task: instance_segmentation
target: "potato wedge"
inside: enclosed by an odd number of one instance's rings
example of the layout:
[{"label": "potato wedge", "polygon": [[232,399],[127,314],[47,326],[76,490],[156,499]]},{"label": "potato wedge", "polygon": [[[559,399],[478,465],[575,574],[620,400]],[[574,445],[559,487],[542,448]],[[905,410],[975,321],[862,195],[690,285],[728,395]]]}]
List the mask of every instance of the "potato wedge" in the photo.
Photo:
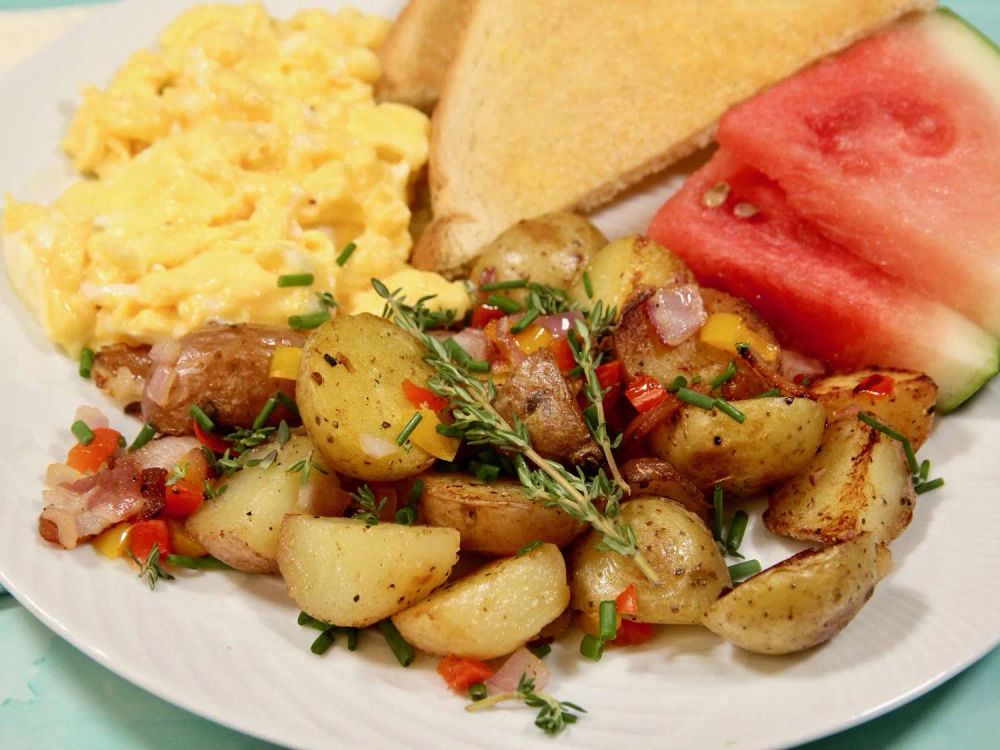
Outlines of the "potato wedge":
[{"label": "potato wedge", "polygon": [[631,584],[635,586],[638,602],[638,612],[629,618],[644,622],[678,624],[697,624],[725,588],[731,585],[728,569],[707,527],[698,517],[675,502],[655,497],[640,497],[622,504],[620,518],[635,531],[639,547],[650,564],[661,576],[663,583],[659,586],[652,585],[631,559],[610,551],[597,549],[602,537],[593,531],[575,548],[570,558],[572,606],[584,612],[595,612],[603,600],[613,600]]},{"label": "potato wedge", "polygon": [[699,488],[672,466],[669,462],[654,457],[643,457],[627,460],[621,467],[622,476],[629,485],[633,497],[648,496],[660,497],[673,500],[701,518],[707,524],[710,520],[712,508]]},{"label": "potato wedge", "polygon": [[807,466],[820,446],[825,424],[825,412],[819,404],[809,399],[776,397],[734,401],[733,405],[746,415],[742,425],[718,410],[705,410],[691,405],[681,409],[673,420],[655,428],[650,436],[650,446],[654,454],[664,458],[704,489],[720,483],[726,491],[738,496],[751,495],[774,483],[796,475]]},{"label": "potato wedge", "polygon": [[844,418],[831,424],[826,431],[820,451],[800,475],[784,483],[772,492],[764,519],[767,526],[774,533],[793,538],[831,543],[851,539],[867,531],[878,542],[890,542],[904,530],[912,518],[916,498],[907,461],[901,444],[855,418]]},{"label": "potato wedge", "polygon": [[584,531],[586,526],[555,507],[548,507],[527,497],[517,481],[499,481],[485,484],[469,476],[461,474],[424,474],[422,478],[424,489],[420,504],[425,522],[431,525],[457,529],[461,536],[461,549],[495,555],[512,555],[527,544],[537,540],[564,547]]},{"label": "potato wedge", "polygon": [[[248,459],[262,459],[272,451],[276,451],[276,458],[268,465],[249,466],[220,482],[221,494],[205,503],[185,521],[186,530],[211,554],[239,571],[276,574],[278,568],[276,559],[280,527],[286,514],[299,513],[313,515],[335,516],[343,513],[350,498],[338,491],[340,481],[319,456],[313,456],[313,444],[306,435],[296,434],[282,448],[271,442],[257,447],[248,455]],[[288,470],[297,463],[311,458],[314,463],[306,484],[302,484],[302,474]]]},{"label": "potato wedge", "polygon": [[827,411],[830,419],[834,419],[853,407],[872,413],[879,420],[907,437],[916,451],[925,443],[933,424],[938,388],[929,376],[913,371],[886,369],[867,369],[849,373],[835,374],[819,378],[811,385],[810,390]]},{"label": "potato wedge", "polygon": [[703,624],[718,635],[745,650],[768,654],[784,654],[798,652],[825,642],[846,626],[872,595],[879,577],[875,539],[866,535],[824,549],[804,551],[752,577],[721,598],[709,609]]},{"label": "potato wedge", "polygon": [[362,627],[375,623],[421,600],[446,581],[458,558],[459,536],[456,530],[421,526],[408,526],[386,523],[370,526],[352,519],[293,515],[287,517],[281,527],[277,560],[291,596],[304,611],[322,621],[341,626]]},{"label": "potato wedge", "polygon": [[563,556],[555,545],[543,544],[529,553],[492,562],[470,575],[445,586],[420,603],[393,616],[393,621],[405,639],[416,647],[430,654],[489,659],[509,654],[535,636],[548,624],[557,618],[567,606],[570,596]]},{"label": "potato wedge", "polygon": [[355,316],[339,316],[322,325],[308,339],[303,353],[297,386],[297,401],[305,427],[317,448],[335,470],[346,475],[364,480],[391,481],[414,475],[430,466],[435,458],[415,445],[407,452],[395,444],[395,438],[413,415],[414,407],[404,395],[402,384],[406,379],[423,386],[433,371],[423,360],[424,350],[418,341],[391,322],[368,314]]}]

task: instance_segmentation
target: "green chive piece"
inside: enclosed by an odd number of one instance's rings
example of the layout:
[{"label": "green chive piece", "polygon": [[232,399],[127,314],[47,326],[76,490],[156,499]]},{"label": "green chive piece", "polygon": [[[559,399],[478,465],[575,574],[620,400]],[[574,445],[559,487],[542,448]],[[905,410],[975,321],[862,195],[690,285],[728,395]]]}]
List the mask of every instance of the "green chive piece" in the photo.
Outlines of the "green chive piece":
[{"label": "green chive piece", "polygon": [[687,378],[682,375],[677,375],[667,387],[666,390],[671,393],[676,393],[678,390],[687,386],[688,382]]},{"label": "green chive piece", "polygon": [[534,540],[517,550],[516,554],[517,558],[528,554],[542,545],[544,543],[540,540]]},{"label": "green chive piece", "polygon": [[71,426],[71,432],[78,440],[81,445],[86,446],[90,444],[95,438],[95,434],[87,424],[82,420],[76,420]]},{"label": "green chive piece", "polygon": [[349,651],[356,651],[358,646],[359,636],[359,628],[349,628],[347,631],[347,647]]},{"label": "green chive piece", "polygon": [[604,649],[604,642],[598,637],[588,633],[584,635],[580,645],[580,653],[585,657],[594,661],[599,661],[603,655]]},{"label": "green chive piece", "polygon": [[470,462],[470,468],[477,479],[484,483],[490,483],[495,481],[499,478],[500,468],[495,465],[476,462]]},{"label": "green chive piece", "polygon": [[718,484],[714,486],[713,495],[713,513],[712,526],[713,536],[716,541],[723,541],[724,498],[722,486]]},{"label": "green chive piece", "polygon": [[862,421],[891,438],[902,443],[911,474],[918,475],[920,468],[911,444],[909,440],[903,435],[897,431],[881,422],[868,412],[858,412],[857,417]]},{"label": "green chive piece", "polygon": [[601,602],[599,606],[599,637],[604,641],[609,641],[614,639],[617,634],[617,615],[616,604],[614,600],[607,600]]},{"label": "green chive piece", "polygon": [[268,421],[277,405],[277,397],[270,397],[267,401],[252,423],[252,429],[255,431],[260,430]]},{"label": "green chive piece", "polygon": [[411,417],[400,433],[397,436],[395,440],[396,444],[400,446],[404,445],[407,441],[412,433],[423,419],[423,415],[419,412],[415,412]]},{"label": "green chive piece", "polygon": [[200,570],[233,570],[233,568],[217,558],[209,556],[197,557],[170,554],[166,556],[166,561],[172,565],[189,569]]},{"label": "green chive piece", "polygon": [[452,338],[449,338],[444,341],[444,346],[451,358],[462,366],[466,366],[473,360],[466,350]]},{"label": "green chive piece", "polygon": [[320,304],[327,308],[337,308],[337,303],[331,292],[327,291],[317,293],[317,297]]},{"label": "green chive piece", "polygon": [[196,404],[192,404],[188,409],[189,414],[198,424],[202,429],[208,432],[214,431],[215,426],[214,423],[208,415]]},{"label": "green chive piece", "polygon": [[584,288],[586,294],[589,299],[593,299],[594,293],[592,282],[589,271],[584,271],[582,279]]},{"label": "green chive piece", "polygon": [[312,617],[303,611],[300,611],[297,620],[298,625],[313,628],[322,631],[326,630],[330,628],[329,624]]},{"label": "green chive piece", "polygon": [[552,649],[550,644],[546,643],[543,643],[528,649],[536,656],[536,657],[540,659],[545,657],[550,653]]},{"label": "green chive piece", "polygon": [[938,478],[933,480],[919,484],[915,488],[916,494],[923,494],[941,487],[945,484],[945,480],[942,478]]},{"label": "green chive piece", "polygon": [[127,446],[127,442],[123,435],[119,434],[118,439],[117,441],[120,448],[124,448]]},{"label": "green chive piece", "polygon": [[145,423],[128,449],[131,453],[138,450],[147,444],[154,438],[157,431],[156,427],[151,423]]},{"label": "green chive piece", "polygon": [[424,491],[425,483],[421,478],[415,481],[410,490],[407,497],[407,505],[416,505],[422,497]]},{"label": "green chive piece", "polygon": [[329,313],[325,310],[319,312],[308,314],[290,316],[288,319],[288,324],[291,328],[303,330],[310,329],[315,329],[330,319]]},{"label": "green chive piece", "polygon": [[495,294],[491,294],[486,300],[486,304],[496,307],[508,314],[512,314],[522,310],[522,306],[516,301],[507,296]]},{"label": "green chive piece", "polygon": [[280,275],[277,280],[277,287],[282,288],[304,286],[311,286],[314,282],[315,278],[312,273],[300,273],[298,274],[288,274]]},{"label": "green chive piece", "polygon": [[522,332],[539,316],[540,312],[537,308],[533,308],[524,314],[517,323],[510,328],[511,333],[518,333]]},{"label": "green chive piece", "polygon": [[488,694],[488,691],[484,683],[479,682],[470,685],[469,690],[470,699],[474,702],[480,701],[486,698]]},{"label": "green chive piece", "polygon": [[742,581],[760,572],[761,568],[760,562],[753,558],[752,560],[746,560],[728,567],[730,576],[734,583]]},{"label": "green chive piece", "polygon": [[406,526],[411,526],[415,523],[417,516],[416,510],[410,506],[405,506],[398,509],[395,515],[396,523]]},{"label": "green chive piece", "polygon": [[685,387],[680,387],[675,393],[680,400],[702,409],[708,410],[712,410],[716,403],[716,399],[696,391],[691,390]]},{"label": "green chive piece", "polygon": [[919,481],[922,483],[927,481],[931,465],[929,460],[925,459],[920,466],[918,477]]},{"label": "green chive piece", "polygon": [[745,423],[746,417],[744,413],[727,401],[721,398],[716,398],[714,405],[717,409],[733,419],[735,421],[740,424]]},{"label": "green chive piece", "polygon": [[470,360],[466,365],[466,369],[472,373],[489,373],[491,368],[489,362],[485,360]]},{"label": "green chive piece", "polygon": [[732,555],[736,555],[742,542],[748,523],[748,514],[742,510],[738,510],[731,521],[725,543],[727,551]]},{"label": "green chive piece", "polygon": [[780,389],[776,388],[772,388],[759,394],[753,397],[756,399],[775,397],[777,397],[781,395]]},{"label": "green chive piece", "polygon": [[275,396],[279,404],[283,405],[288,411],[297,417],[299,416],[298,408],[294,400],[283,391],[279,391]]},{"label": "green chive piece", "polygon": [[95,352],[89,348],[84,348],[81,352],[79,363],[79,375],[83,378],[88,379],[91,377],[95,356]]},{"label": "green chive piece", "polygon": [[310,649],[313,654],[320,655],[324,654],[335,642],[335,636],[333,628],[323,631],[313,642]]},{"label": "green chive piece", "polygon": [[378,623],[378,628],[384,637],[391,650],[399,662],[403,667],[407,667],[413,662],[415,655],[414,651],[411,645],[404,639],[390,619],[384,619]]},{"label": "green chive piece", "polygon": [[734,377],[737,371],[735,361],[730,360],[725,370],[710,382],[711,389],[716,389]]},{"label": "green chive piece", "polygon": [[480,287],[484,291],[494,291],[518,289],[527,287],[529,282],[525,277],[524,279],[518,279],[494,282],[484,284]]},{"label": "green chive piece", "polygon": [[338,266],[342,267],[346,264],[357,247],[353,241],[347,244],[335,260]]}]

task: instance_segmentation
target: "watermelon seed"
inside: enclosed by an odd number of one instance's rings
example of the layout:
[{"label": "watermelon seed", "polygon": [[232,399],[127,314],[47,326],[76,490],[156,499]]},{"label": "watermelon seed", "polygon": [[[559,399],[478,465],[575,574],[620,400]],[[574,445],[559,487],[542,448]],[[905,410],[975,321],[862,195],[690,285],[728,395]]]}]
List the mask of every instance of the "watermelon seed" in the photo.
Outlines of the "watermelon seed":
[{"label": "watermelon seed", "polygon": [[731,187],[729,183],[725,182],[719,182],[704,193],[702,201],[705,206],[709,208],[717,208],[723,205],[728,197]]},{"label": "watermelon seed", "polygon": [[738,218],[744,219],[748,219],[759,213],[759,208],[753,204],[746,202],[737,203],[733,210],[734,215]]}]

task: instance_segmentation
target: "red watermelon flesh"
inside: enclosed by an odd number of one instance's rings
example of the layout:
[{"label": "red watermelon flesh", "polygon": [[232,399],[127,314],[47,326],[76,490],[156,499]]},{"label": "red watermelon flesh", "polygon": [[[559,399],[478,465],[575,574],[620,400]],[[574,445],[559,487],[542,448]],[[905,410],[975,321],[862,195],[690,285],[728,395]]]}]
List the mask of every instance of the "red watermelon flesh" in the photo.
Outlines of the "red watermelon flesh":
[{"label": "red watermelon flesh", "polygon": [[1000,50],[953,14],[941,11],[898,25],[806,70],[730,111],[721,121],[717,140],[744,163],[754,165],[783,185],[791,205],[844,247],[947,304],[994,333],[1000,333],[1000,103]]},{"label": "red watermelon flesh", "polygon": [[[717,288],[747,300],[770,322],[784,345],[822,360],[838,370],[878,365],[912,369],[928,373],[940,385],[939,409],[953,409],[998,371],[998,344],[991,335],[946,306],[916,292],[821,234],[815,225],[799,216],[789,205],[786,194],[778,184],[721,149],[657,212],[648,234],[685,259],[704,286]],[[704,193],[721,182],[730,184],[729,195],[721,207],[706,207]],[[739,218],[733,209],[743,202],[759,210],[751,218]]]}]

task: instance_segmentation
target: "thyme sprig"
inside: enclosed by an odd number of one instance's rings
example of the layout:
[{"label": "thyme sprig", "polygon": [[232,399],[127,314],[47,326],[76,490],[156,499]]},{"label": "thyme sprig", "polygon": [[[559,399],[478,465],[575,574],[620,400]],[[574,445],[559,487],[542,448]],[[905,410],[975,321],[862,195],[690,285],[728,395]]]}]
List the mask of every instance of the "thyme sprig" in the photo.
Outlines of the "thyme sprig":
[{"label": "thyme sprig", "polygon": [[379,280],[372,279],[373,288],[386,302],[386,316],[421,342],[427,350],[424,360],[434,368],[435,374],[426,384],[434,393],[447,399],[452,410],[453,423],[447,426],[448,434],[461,437],[471,445],[489,445],[513,454],[516,473],[526,495],[548,506],[556,506],[575,519],[589,524],[602,535],[601,547],[632,558],[648,579],[656,585],[661,579],[639,550],[634,531],[628,526],[599,511],[594,502],[603,499],[616,510],[622,492],[601,469],[593,478],[588,478],[580,468],[573,474],[559,463],[542,457],[532,446],[526,425],[517,419],[512,426],[492,406],[497,391],[491,378],[479,380],[454,358],[442,341],[422,331],[418,317],[400,302],[400,289],[392,292]]},{"label": "thyme sprig", "polygon": [[568,701],[561,701],[546,693],[535,690],[535,680],[522,673],[516,690],[503,692],[466,705],[465,710],[469,712],[481,711],[508,700],[520,700],[531,707],[540,709],[534,723],[548,735],[558,735],[568,725],[576,722],[579,717],[575,712],[586,713],[585,709]]},{"label": "thyme sprig", "polygon": [[364,521],[367,525],[371,526],[379,524],[381,513],[386,503],[387,498],[383,498],[377,502],[373,491],[369,485],[365,484],[359,487],[355,492],[350,493],[351,496],[362,509],[352,515],[352,518]]},{"label": "thyme sprig", "polygon": [[165,570],[160,563],[160,557],[161,553],[158,543],[154,542],[144,562],[141,562],[131,550],[126,551],[128,555],[135,564],[139,566],[139,570],[138,577],[147,579],[150,590],[155,590],[156,583],[160,580],[174,580],[174,576]]}]

